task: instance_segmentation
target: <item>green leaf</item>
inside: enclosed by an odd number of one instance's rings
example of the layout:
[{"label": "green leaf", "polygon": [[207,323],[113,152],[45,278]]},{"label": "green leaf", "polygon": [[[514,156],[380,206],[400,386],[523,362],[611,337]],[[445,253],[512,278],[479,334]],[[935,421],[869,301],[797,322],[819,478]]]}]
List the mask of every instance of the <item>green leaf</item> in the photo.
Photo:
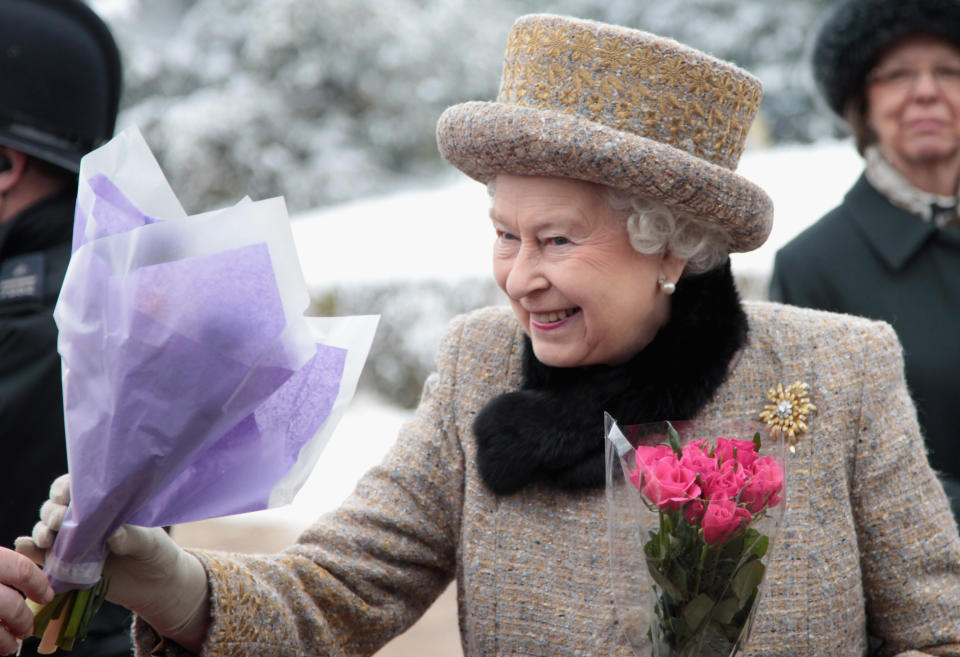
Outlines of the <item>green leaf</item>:
[{"label": "green leaf", "polygon": [[686,594],[688,590],[688,579],[687,570],[680,565],[675,563],[670,569],[670,578],[680,592]]},{"label": "green leaf", "polygon": [[753,439],[753,443],[757,452],[759,452],[761,448],[761,435],[759,431],[755,433]]},{"label": "green leaf", "polygon": [[679,433],[677,432],[670,422],[667,422],[667,430],[669,443],[671,448],[677,456],[682,456],[682,449],[680,445]]},{"label": "green leaf", "polygon": [[682,593],[677,587],[664,573],[657,569],[652,567],[647,568],[656,584],[660,586],[664,593],[674,600],[678,601],[683,599]]},{"label": "green leaf", "polygon": [[727,624],[731,623],[734,617],[741,607],[741,601],[736,597],[728,597],[717,604],[713,618],[718,622],[722,624]]},{"label": "green leaf", "polygon": [[755,559],[746,563],[735,575],[731,583],[731,589],[740,601],[742,605],[747,602],[762,580],[765,573],[765,567],[759,559]]},{"label": "green leaf", "polygon": [[751,552],[761,559],[766,553],[769,546],[769,538],[765,535],[759,535],[752,545],[751,548]]},{"label": "green leaf", "polygon": [[694,631],[699,627],[704,618],[708,615],[715,605],[714,600],[704,593],[701,593],[684,606],[682,613],[684,621]]}]

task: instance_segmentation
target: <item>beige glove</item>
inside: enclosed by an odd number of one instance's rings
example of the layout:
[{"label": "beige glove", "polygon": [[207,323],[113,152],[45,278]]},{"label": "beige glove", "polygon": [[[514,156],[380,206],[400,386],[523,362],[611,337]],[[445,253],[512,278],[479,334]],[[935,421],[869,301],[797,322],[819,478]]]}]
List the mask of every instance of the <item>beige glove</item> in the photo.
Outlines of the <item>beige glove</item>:
[{"label": "beige glove", "polygon": [[[161,528],[146,528],[124,524],[107,540],[108,554],[103,573],[110,581],[107,599],[130,609],[152,625],[160,634],[171,638],[192,651],[199,652],[209,626],[209,609],[207,577],[203,566],[195,556],[184,550]],[[41,564],[61,526],[70,500],[69,475],[61,475],[51,486],[50,497],[41,508],[41,521],[35,525],[32,537],[19,537],[16,542],[16,550]]]}]

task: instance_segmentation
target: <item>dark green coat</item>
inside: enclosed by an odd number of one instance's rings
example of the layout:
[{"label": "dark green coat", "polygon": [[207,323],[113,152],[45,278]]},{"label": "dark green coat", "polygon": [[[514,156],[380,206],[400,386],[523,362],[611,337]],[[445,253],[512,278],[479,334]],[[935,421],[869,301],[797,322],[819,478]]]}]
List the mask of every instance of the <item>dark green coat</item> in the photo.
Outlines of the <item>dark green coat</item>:
[{"label": "dark green coat", "polygon": [[[60,360],[57,350],[57,329],[52,315],[70,257],[75,198],[73,189],[68,193],[40,201],[0,226],[0,445],[3,455],[3,489],[0,497],[0,545],[11,547],[16,536],[28,534],[39,517],[39,507],[48,498],[50,482],[67,471]],[[132,653],[129,632],[130,614],[121,607],[106,602],[92,623],[89,636],[70,653],[72,657],[118,657]],[[24,643],[22,656],[35,655],[36,638]]]},{"label": "dark green coat", "polygon": [[846,195],[842,203],[777,252],[770,289],[770,298],[787,303],[880,319],[892,324],[905,350],[906,376],[926,439],[932,466],[941,473],[956,515],[960,518],[960,226],[955,225],[942,229],[894,206],[862,176]]}]

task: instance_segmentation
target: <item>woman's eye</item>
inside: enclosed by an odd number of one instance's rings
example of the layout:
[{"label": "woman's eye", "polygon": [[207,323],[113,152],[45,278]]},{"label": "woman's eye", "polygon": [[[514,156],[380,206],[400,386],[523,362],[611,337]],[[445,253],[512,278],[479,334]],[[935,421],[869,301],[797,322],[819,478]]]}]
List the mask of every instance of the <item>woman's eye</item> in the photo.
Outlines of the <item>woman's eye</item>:
[{"label": "woman's eye", "polygon": [[567,245],[571,243],[569,239],[562,236],[552,237],[550,241],[554,244],[558,246]]},{"label": "woman's eye", "polygon": [[945,66],[934,69],[935,76],[939,79],[954,82],[960,79],[960,66]]}]

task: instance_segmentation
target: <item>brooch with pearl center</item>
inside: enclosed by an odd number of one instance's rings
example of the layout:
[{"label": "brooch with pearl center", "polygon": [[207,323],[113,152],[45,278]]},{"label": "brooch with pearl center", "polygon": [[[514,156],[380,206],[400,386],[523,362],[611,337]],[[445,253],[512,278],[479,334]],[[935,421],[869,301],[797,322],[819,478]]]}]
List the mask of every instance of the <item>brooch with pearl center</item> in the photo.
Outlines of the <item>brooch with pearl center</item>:
[{"label": "brooch with pearl center", "polygon": [[795,447],[799,435],[806,432],[808,428],[807,423],[809,414],[816,410],[816,406],[810,402],[809,387],[806,383],[798,381],[785,387],[781,383],[769,390],[766,395],[767,402],[759,415],[759,419],[766,423],[771,432],[777,432],[785,437],[792,453],[796,451]]}]

